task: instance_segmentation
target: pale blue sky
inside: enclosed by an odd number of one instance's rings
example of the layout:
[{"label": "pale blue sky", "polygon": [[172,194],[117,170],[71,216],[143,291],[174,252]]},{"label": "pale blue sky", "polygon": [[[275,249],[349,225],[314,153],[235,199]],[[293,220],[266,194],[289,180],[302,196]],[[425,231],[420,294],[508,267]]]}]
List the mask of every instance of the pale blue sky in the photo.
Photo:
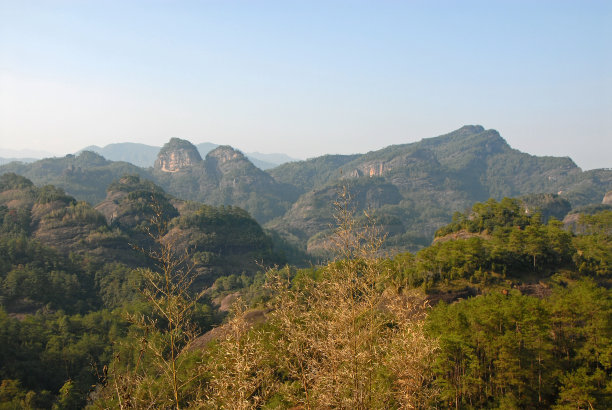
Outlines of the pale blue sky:
[{"label": "pale blue sky", "polygon": [[0,0],[0,149],[44,149],[60,156],[91,144],[102,145],[114,142],[140,142],[158,146],[175,136],[198,142],[228,143],[245,151],[280,152],[302,158],[324,154],[361,152],[435,136],[471,123],[498,130],[514,148],[537,155],[571,156],[582,168],[612,167],[612,7],[611,1],[311,1],[54,1]]}]

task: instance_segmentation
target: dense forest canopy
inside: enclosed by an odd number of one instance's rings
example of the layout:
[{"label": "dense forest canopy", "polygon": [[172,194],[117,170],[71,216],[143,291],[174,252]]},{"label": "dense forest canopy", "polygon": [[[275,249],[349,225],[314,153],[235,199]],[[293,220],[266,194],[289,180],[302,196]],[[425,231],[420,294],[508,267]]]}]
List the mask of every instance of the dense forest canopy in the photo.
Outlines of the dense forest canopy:
[{"label": "dense forest canopy", "polygon": [[151,182],[130,174],[109,183],[106,199],[95,208],[52,186],[38,187],[24,177],[11,173],[0,175],[0,401],[5,408],[159,407],[366,408],[452,407],[465,408],[607,408],[612,402],[612,294],[612,211],[606,207],[589,208],[565,226],[554,214],[568,205],[555,196],[490,199],[453,216],[451,223],[437,230],[434,242],[418,251],[386,255],[376,223],[390,222],[360,205],[365,190],[345,188],[334,201],[336,228],[325,237],[333,260],[306,268],[285,265],[286,257],[298,253],[280,239],[269,235],[246,211],[234,206],[215,206],[179,200]]}]

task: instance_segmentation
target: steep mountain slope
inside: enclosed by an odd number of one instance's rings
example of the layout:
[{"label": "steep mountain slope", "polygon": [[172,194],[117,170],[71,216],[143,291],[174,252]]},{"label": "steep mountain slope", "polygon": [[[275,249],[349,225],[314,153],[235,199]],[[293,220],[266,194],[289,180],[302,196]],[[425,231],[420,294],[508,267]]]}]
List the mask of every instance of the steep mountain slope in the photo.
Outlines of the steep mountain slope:
[{"label": "steep mountain slope", "polygon": [[[28,179],[12,173],[0,174],[0,251],[6,242],[18,251],[5,251],[10,255],[27,251],[28,246],[42,246],[61,256],[96,270],[106,264],[121,264],[130,268],[143,267],[151,264],[143,254],[134,249],[134,245],[143,249],[154,249],[155,245],[147,231],[153,217],[158,214],[168,223],[168,230],[163,234],[162,241],[170,241],[178,254],[188,251],[200,274],[199,281],[203,286],[212,284],[218,276],[232,274],[253,274],[266,265],[286,262],[273,251],[272,240],[246,211],[232,206],[217,207],[177,199],[167,194],[158,186],[137,176],[127,176],[113,182],[108,188],[107,197],[95,208],[83,201],[77,201],[62,190],[51,185],[36,187]],[[2,281],[8,272],[0,261],[0,298],[2,295]],[[44,273],[44,269],[36,274],[52,276],[53,272]]]},{"label": "steep mountain slope", "polygon": [[306,160],[284,164],[267,171],[270,175],[278,181],[292,185],[299,189],[301,193],[323,186],[338,177],[339,171],[343,165],[361,156],[359,153],[354,155],[327,155]]},{"label": "steep mountain slope", "polygon": [[151,239],[145,232],[155,214],[159,211],[169,224],[169,229],[163,241],[171,241],[179,254],[187,250],[196,262],[196,270],[200,275],[200,282],[209,285],[219,276],[234,273],[253,273],[262,267],[257,264],[263,262],[268,264],[285,262],[273,252],[271,239],[266,235],[260,225],[243,210],[232,206],[216,207],[191,201],[186,201],[172,197],[150,181],[143,180],[136,176],[126,176],[108,186],[106,199],[96,206],[96,210],[103,214],[111,228],[118,229],[127,234],[133,242],[146,249],[152,246]]},{"label": "steep mountain slope", "polygon": [[[169,192],[177,196],[205,202],[212,205],[234,205],[245,209],[260,222],[265,222],[285,212],[297,196],[293,187],[278,183],[268,174],[256,167],[240,152],[228,146],[220,146],[209,152],[204,160],[195,156],[196,148],[187,141],[174,139],[161,150],[152,175],[157,182]],[[178,158],[187,154],[187,144],[191,145],[190,151],[190,159],[168,167],[167,158]]]},{"label": "steep mountain slope", "polygon": [[330,193],[338,189],[339,185],[346,184],[357,192],[374,192],[380,185],[391,184],[400,196],[391,202],[384,200],[371,202],[366,205],[357,199],[356,208],[370,207],[389,236],[388,244],[393,247],[410,248],[429,243],[436,229],[449,221],[453,212],[463,210],[476,201],[483,201],[491,197],[498,199],[508,196],[518,196],[533,193],[554,193],[569,201],[573,207],[600,201],[612,185],[612,170],[581,171],[569,158],[537,157],[512,149],[496,130],[486,130],[481,126],[466,126],[451,133],[438,137],[426,139],[416,143],[391,146],[359,156],[329,156],[283,165],[268,172],[280,180],[296,185],[303,194],[286,215],[267,224],[287,238],[298,242],[310,249],[320,248],[325,241],[323,232],[331,221]]},{"label": "steep mountain slope", "polygon": [[5,209],[10,217],[12,214],[15,223],[9,233],[28,237],[65,255],[71,254],[82,256],[92,261],[111,260],[129,263],[142,261],[139,257],[133,253],[127,236],[121,231],[109,229],[103,216],[85,201],[77,201],[62,190],[51,185],[36,188],[28,179],[14,174],[8,173],[0,176],[0,207]]}]

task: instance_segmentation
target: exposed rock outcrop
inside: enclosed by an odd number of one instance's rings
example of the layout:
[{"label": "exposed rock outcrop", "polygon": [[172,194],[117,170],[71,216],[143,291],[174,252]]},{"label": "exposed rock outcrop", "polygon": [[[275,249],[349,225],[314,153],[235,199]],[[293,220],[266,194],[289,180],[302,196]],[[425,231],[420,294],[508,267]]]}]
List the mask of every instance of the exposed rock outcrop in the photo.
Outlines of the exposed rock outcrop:
[{"label": "exposed rock outcrop", "polygon": [[608,205],[612,205],[612,191],[610,191],[606,193],[602,201],[602,203]]},{"label": "exposed rock outcrop", "polygon": [[207,160],[215,160],[218,167],[225,171],[224,167],[230,166],[230,164],[244,161],[250,163],[243,154],[239,151],[227,145],[223,145],[218,147],[211,151],[207,155]]},{"label": "exposed rock outcrop", "polygon": [[154,165],[154,169],[166,172],[176,172],[202,162],[202,159],[196,147],[188,141],[177,138],[172,138],[160,151]]}]

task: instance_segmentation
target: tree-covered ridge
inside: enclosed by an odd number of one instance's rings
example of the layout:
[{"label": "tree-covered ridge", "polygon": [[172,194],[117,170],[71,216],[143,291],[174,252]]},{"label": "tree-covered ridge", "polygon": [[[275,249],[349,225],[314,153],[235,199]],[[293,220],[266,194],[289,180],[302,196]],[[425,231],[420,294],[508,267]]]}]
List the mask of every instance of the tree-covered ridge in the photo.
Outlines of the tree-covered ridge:
[{"label": "tree-covered ridge", "polygon": [[492,233],[496,229],[516,227],[522,229],[531,224],[532,221],[537,223],[540,215],[536,217],[530,216],[519,199],[505,198],[498,202],[494,199],[490,199],[484,203],[477,203],[473,205],[471,211],[467,214],[463,214],[457,211],[453,216],[453,222],[435,232],[437,238],[464,230],[471,233]]},{"label": "tree-covered ridge", "polygon": [[478,293],[482,287],[495,286],[510,286],[519,282],[533,280],[534,277],[545,278],[558,272],[571,271],[605,281],[612,279],[612,244],[610,234],[611,222],[608,211],[591,216],[587,215],[582,216],[583,232],[577,236],[565,229],[562,223],[553,218],[544,224],[540,213],[531,214],[527,213],[520,199],[505,198],[499,202],[491,199],[484,203],[476,203],[468,213],[455,213],[452,223],[437,231],[437,237],[432,245],[414,254],[401,254],[395,258],[400,267],[402,277],[412,286],[441,289],[455,283],[472,289],[471,294]]},{"label": "tree-covered ridge", "polygon": [[[536,203],[546,220],[550,215],[562,220],[568,204],[574,209],[600,202],[612,186],[612,171],[604,169],[583,172],[569,158],[537,157],[512,149],[497,131],[471,125],[463,127],[448,134],[411,143],[391,146],[364,154],[331,155],[285,164],[265,172],[257,168],[240,152],[228,146],[218,146],[202,160],[195,147],[185,140],[173,139],[160,153],[167,164],[174,164],[171,172],[148,168],[139,168],[127,163],[109,161],[91,152],[43,160],[30,164],[10,164],[0,167],[0,173],[15,172],[30,178],[38,185],[51,184],[63,189],[70,195],[95,205],[104,200],[107,186],[125,174],[138,175],[155,183],[174,196],[218,206],[225,205],[238,206],[246,210],[258,221],[303,252],[313,250],[315,254],[323,247],[328,226],[318,215],[328,214],[329,192],[342,183],[369,184],[374,193],[384,182],[400,195],[393,203],[383,200],[370,204],[381,220],[387,220],[388,247],[393,251],[416,250],[430,243],[436,230],[448,223],[454,212],[464,210],[477,201],[526,196],[523,201]],[[543,201],[547,203],[545,207],[538,206]],[[183,157],[186,151],[194,153]]]},{"label": "tree-covered ridge", "polygon": [[16,189],[23,189],[31,187],[34,185],[31,181],[24,177],[13,173],[7,173],[0,176],[0,191],[4,191]]},{"label": "tree-covered ridge", "polygon": [[[77,201],[62,190],[50,185],[35,187],[26,179],[15,174],[5,174],[0,177],[0,182],[5,189],[0,194],[0,296],[6,309],[12,312],[33,312],[45,306],[52,310],[62,309],[69,312],[82,312],[102,306],[108,301],[126,297],[125,284],[132,280],[130,269],[147,265],[146,259],[133,246],[146,249],[152,244],[147,234],[151,217],[158,211],[174,227],[169,237],[191,252],[208,271],[208,281],[213,282],[218,275],[231,273],[252,275],[261,268],[258,264],[270,264],[281,262],[272,249],[272,242],[259,225],[243,210],[233,207],[212,207],[199,204],[188,205],[165,194],[161,188],[136,176],[126,176],[109,185],[108,194],[110,199],[101,213],[84,201]],[[112,286],[121,296],[115,297],[107,286]],[[174,204],[183,210],[184,215],[180,215]],[[190,212],[190,205],[198,210]],[[115,274],[115,280],[107,280]]]},{"label": "tree-covered ridge", "polygon": [[229,271],[238,274],[247,272],[251,275],[262,268],[260,264],[270,264],[286,263],[285,259],[275,251],[272,239],[266,234],[262,228],[245,210],[231,206],[213,206],[200,204],[194,209],[185,208],[181,215],[170,222],[169,239],[174,240],[178,249],[189,250],[198,264],[197,270],[200,274],[200,283],[211,284],[220,276],[225,275]]},{"label": "tree-covered ridge", "polygon": [[[151,218],[158,212],[172,228],[162,240],[188,250],[190,263],[194,263],[208,275],[191,290],[197,292],[208,282],[212,283],[221,274],[253,275],[267,264],[281,262],[273,251],[271,240],[247,212],[235,207],[214,207],[177,200],[149,181],[130,175],[117,179],[108,188],[109,205],[113,205],[114,221],[85,202],[78,201],[59,188],[49,185],[37,187],[23,177],[11,173],[0,175],[0,286],[0,402],[10,408],[83,408],[94,385],[103,381],[109,364],[120,350],[120,344],[139,336],[125,314],[139,315],[149,311],[140,290],[146,277],[143,272],[154,267],[156,262],[133,248],[152,249],[155,245],[146,234],[151,228]],[[194,305],[195,324],[205,332],[215,320],[209,303],[205,297]],[[136,223],[130,223],[129,217],[137,217]]]},{"label": "tree-covered ridge", "polygon": [[321,187],[327,184],[331,180],[337,177],[338,170],[351,161],[359,157],[358,153],[353,155],[326,155],[310,159],[303,161],[299,161],[283,164],[267,171],[271,175],[278,181],[300,188],[300,193],[304,193]]},{"label": "tree-covered ridge", "polygon": [[[267,224],[268,228],[278,230],[282,236],[295,243],[305,243],[304,250],[314,256],[326,258],[330,254],[325,248],[326,239],[333,230],[331,228],[334,222],[334,199],[346,184],[341,181],[339,182],[301,196],[294,206],[282,217]],[[369,210],[376,219],[378,225],[388,233],[395,235],[405,233],[406,229],[403,223],[403,218],[406,214],[400,203],[402,198],[396,186],[387,182],[382,178],[369,178],[364,177],[350,181],[350,192],[352,199],[352,204],[358,212]]]},{"label": "tree-covered ridge", "polygon": [[[525,213],[525,200],[509,198],[478,203],[441,230],[435,243],[414,254],[402,253],[390,259],[380,256],[381,242],[368,227],[367,220],[382,220],[359,202],[367,198],[367,179],[356,206],[335,208],[340,228],[326,240],[340,254],[334,262],[305,269],[289,267],[254,273],[232,265],[246,255],[273,256],[270,242],[260,226],[242,209],[179,201],[143,179],[131,176],[116,181],[108,191],[108,203],[136,214],[150,211],[151,218],[128,229],[109,225],[96,210],[52,187],[38,188],[11,174],[0,180],[8,189],[0,193],[0,379],[0,401],[11,407],[80,408],[89,403],[107,409],[124,405],[190,408],[252,406],[267,408],[311,407],[424,408],[551,408],[607,408],[612,400],[610,354],[612,305],[608,288],[612,269],[612,212],[607,210],[580,217],[581,231],[571,232],[553,218],[547,221],[535,209]],[[164,300],[154,289],[162,272],[149,256],[122,261],[115,254],[98,252],[93,239],[114,237],[115,245],[136,239],[136,232],[155,232],[154,218],[168,226],[144,246],[170,245],[180,258],[186,248],[196,265],[190,272],[215,275],[188,282],[189,298],[203,288],[192,285],[215,283],[198,303],[186,305],[172,294]],[[71,253],[35,234],[47,216],[55,229],[92,227],[91,238],[72,243]],[[207,298],[235,298],[238,291],[249,307],[237,308],[224,325],[207,332],[222,315]],[[199,330],[201,338],[186,338],[168,317],[182,319],[190,335]],[[173,306],[188,306],[189,316],[182,316]],[[178,366],[175,373],[168,370],[172,362]]]},{"label": "tree-covered ridge", "polygon": [[[403,230],[390,225],[388,246],[398,250],[415,250],[430,242],[436,230],[450,221],[453,212],[464,210],[475,202],[493,198],[500,201],[503,197],[525,195],[524,202],[540,210],[545,218],[553,216],[561,220],[571,208],[599,202],[612,184],[612,174],[609,170],[581,171],[569,158],[537,157],[512,149],[495,130],[486,130],[480,126],[466,126],[449,134],[409,144],[396,145],[350,158],[324,157],[285,165],[269,172],[284,181],[308,181],[310,192],[305,192],[283,217],[267,224],[288,238],[293,238],[306,249],[321,247],[319,230],[313,234],[310,225],[311,215],[326,210],[317,208],[316,203],[327,203],[326,198],[329,189],[340,182],[360,184],[363,178],[374,186],[382,181],[393,185],[400,195],[399,201],[391,205],[383,201],[373,206],[379,217],[394,219]],[[317,169],[322,170],[317,179],[310,175]]]},{"label": "tree-covered ridge", "polygon": [[111,227],[119,228],[134,235],[139,236],[141,240],[147,240],[143,236],[148,223],[154,212],[153,206],[160,208],[165,219],[170,220],[178,216],[179,212],[173,204],[174,198],[166,193],[158,186],[148,180],[142,179],[137,175],[127,175],[114,181],[107,187],[107,197],[96,206],[96,210],[102,214]]},{"label": "tree-covered ridge", "polygon": [[[612,294],[604,287],[611,272],[603,265],[598,265],[607,275],[581,269],[573,259],[578,254],[574,241],[610,228],[608,215],[597,215],[587,223],[594,228],[584,235],[574,236],[553,219],[544,225],[539,214],[526,215],[521,200],[509,199],[476,204],[470,214],[479,213],[469,238],[449,237],[414,255],[404,253],[391,260],[377,257],[366,249],[377,250],[380,242],[368,240],[360,233],[363,226],[354,219],[340,226],[349,227],[351,234],[336,241],[341,258],[324,266],[301,270],[287,268],[268,272],[265,278],[251,281],[233,275],[216,281],[216,289],[232,293],[244,285],[243,294],[257,309],[237,311],[228,323],[202,336],[203,361],[184,370],[204,383],[191,391],[185,390],[181,407],[302,407],[427,408],[607,408],[612,400],[612,370],[609,347],[612,336]],[[522,231],[537,243],[554,242],[548,254],[539,255],[535,268],[530,248],[507,249],[507,255],[501,251],[514,231]],[[418,308],[423,297],[436,304],[441,288],[463,290],[466,283],[474,285],[474,293],[461,293],[467,299],[448,304],[442,302],[430,310]],[[143,404],[149,400],[142,385],[130,385],[135,402]],[[156,400],[171,400],[169,395],[156,389]],[[109,389],[102,403],[117,403]],[[413,271],[426,279],[417,284],[409,276]],[[423,334],[419,315],[428,314]],[[353,251],[343,252],[345,244],[356,244]],[[471,247],[476,251],[466,255],[464,250]],[[447,231],[468,232],[451,227]],[[479,249],[481,260],[473,258]],[[432,265],[430,255],[437,258]]]},{"label": "tree-covered ridge", "polygon": [[128,163],[108,161],[101,156],[89,151],[83,151],[77,156],[70,154],[60,158],[46,158],[29,164],[17,163],[11,163],[0,167],[0,174],[16,173],[32,181],[38,186],[53,185],[64,190],[70,195],[95,205],[105,197],[106,189],[109,184],[127,174],[139,174],[145,177],[149,176],[148,171]]}]

